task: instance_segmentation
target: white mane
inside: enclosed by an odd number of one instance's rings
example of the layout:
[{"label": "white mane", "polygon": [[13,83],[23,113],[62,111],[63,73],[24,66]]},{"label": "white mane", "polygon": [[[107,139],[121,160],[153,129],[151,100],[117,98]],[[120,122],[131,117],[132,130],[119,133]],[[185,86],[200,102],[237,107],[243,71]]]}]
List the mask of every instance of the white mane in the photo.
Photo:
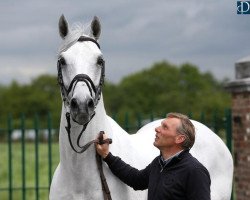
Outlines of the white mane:
[{"label": "white mane", "polygon": [[81,23],[76,23],[72,25],[73,26],[69,28],[69,32],[65,38],[63,39],[61,44],[58,50],[58,55],[65,51],[72,46],[72,45],[76,43],[80,36],[85,35],[90,37],[90,24],[85,25]]}]

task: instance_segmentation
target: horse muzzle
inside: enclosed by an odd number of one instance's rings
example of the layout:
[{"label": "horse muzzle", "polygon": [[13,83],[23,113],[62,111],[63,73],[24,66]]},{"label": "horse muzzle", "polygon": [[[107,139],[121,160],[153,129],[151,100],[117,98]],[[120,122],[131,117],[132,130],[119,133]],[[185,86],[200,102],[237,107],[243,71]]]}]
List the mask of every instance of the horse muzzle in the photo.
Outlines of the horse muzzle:
[{"label": "horse muzzle", "polygon": [[72,98],[70,102],[70,113],[73,121],[79,124],[80,125],[84,125],[90,121],[94,115],[95,113],[95,107],[94,100],[90,97],[86,99],[84,100],[86,101],[80,101],[80,100],[76,98]]}]

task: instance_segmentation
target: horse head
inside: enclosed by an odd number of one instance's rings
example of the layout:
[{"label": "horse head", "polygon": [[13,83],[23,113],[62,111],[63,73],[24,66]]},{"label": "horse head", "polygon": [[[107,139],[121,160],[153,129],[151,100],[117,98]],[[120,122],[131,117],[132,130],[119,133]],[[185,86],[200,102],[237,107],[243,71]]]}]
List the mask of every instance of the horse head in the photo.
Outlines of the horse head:
[{"label": "horse head", "polygon": [[61,88],[61,93],[64,105],[72,120],[81,125],[87,125],[88,123],[93,117],[95,113],[95,108],[97,105],[100,98],[102,85],[104,81],[104,59],[97,40],[98,40],[101,32],[101,26],[98,18],[94,17],[91,23],[89,34],[84,33],[85,30],[79,26],[70,29],[64,16],[62,15],[59,20],[59,33],[63,41],[59,50],[58,61],[58,81]]}]

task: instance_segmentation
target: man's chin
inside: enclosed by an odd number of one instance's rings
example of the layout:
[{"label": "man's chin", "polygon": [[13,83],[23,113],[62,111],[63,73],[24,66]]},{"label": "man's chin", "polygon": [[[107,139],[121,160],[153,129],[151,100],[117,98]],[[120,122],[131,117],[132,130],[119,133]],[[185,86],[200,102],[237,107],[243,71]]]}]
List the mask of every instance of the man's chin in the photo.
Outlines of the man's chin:
[{"label": "man's chin", "polygon": [[157,144],[156,140],[155,142],[154,140],[153,145],[156,147],[158,147]]}]

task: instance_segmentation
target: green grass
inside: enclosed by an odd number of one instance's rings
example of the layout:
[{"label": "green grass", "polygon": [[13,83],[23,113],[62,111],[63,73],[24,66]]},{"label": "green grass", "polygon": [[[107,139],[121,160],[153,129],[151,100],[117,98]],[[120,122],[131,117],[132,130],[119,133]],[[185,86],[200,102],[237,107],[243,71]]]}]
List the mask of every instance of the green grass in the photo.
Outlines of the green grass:
[{"label": "green grass", "polygon": [[[36,157],[35,146],[34,142],[25,143],[25,174],[22,173],[22,148],[21,143],[12,143],[12,181],[12,188],[13,186],[12,195],[12,200],[19,200],[23,199],[22,197],[24,191],[27,200],[35,200],[37,196],[41,200],[47,200],[48,198],[50,181],[49,170],[48,143],[38,143],[38,172],[36,175]],[[9,166],[8,143],[0,143],[0,199],[5,200],[9,199]],[[52,167],[51,165],[52,175],[53,175],[55,169],[59,162],[59,148],[58,143],[52,143]],[[25,181],[25,191],[22,190],[22,187],[23,177]],[[36,192],[36,177],[38,177],[38,192]]]}]

